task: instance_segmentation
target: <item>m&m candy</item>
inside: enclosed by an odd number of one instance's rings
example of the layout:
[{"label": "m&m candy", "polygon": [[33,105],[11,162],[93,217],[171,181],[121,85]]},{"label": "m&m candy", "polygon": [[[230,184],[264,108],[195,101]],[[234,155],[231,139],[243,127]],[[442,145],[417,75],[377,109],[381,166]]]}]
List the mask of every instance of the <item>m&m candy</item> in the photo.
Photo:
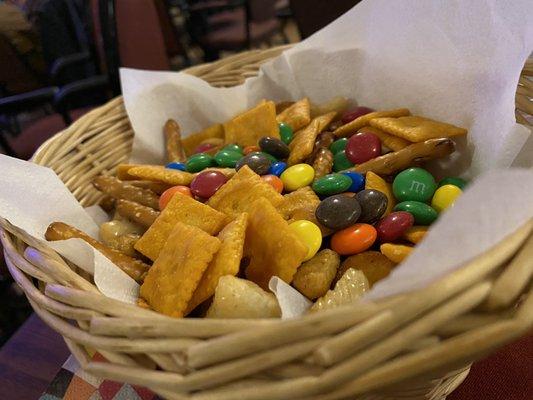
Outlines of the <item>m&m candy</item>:
[{"label": "m&m candy", "polygon": [[293,191],[305,186],[308,186],[313,181],[314,175],[314,171],[313,167],[308,164],[302,164],[297,164],[288,168],[282,173],[280,177],[284,185],[285,190],[289,191]]},{"label": "m&m candy", "polygon": [[283,183],[280,178],[275,175],[262,175],[261,179],[271,185],[278,193],[282,193],[283,189],[284,188]]},{"label": "m&m candy", "polygon": [[434,194],[431,202],[431,206],[439,213],[443,211],[447,208],[452,206],[457,198],[462,194],[462,190],[458,186],[450,184],[445,185],[441,186],[436,190]]},{"label": "m&m candy", "polygon": [[438,213],[430,206],[428,204],[417,201],[405,201],[400,203],[399,203],[394,207],[394,211],[404,211],[408,212],[412,214],[417,225],[428,225],[435,221],[438,217]]},{"label": "m&m candy", "polygon": [[190,189],[186,186],[178,185],[179,186],[174,186],[168,189],[162,193],[159,199],[159,209],[162,210],[165,208],[168,203],[176,193],[179,193],[187,196],[192,197],[192,194]]},{"label": "m&m candy", "polygon": [[316,180],[312,185],[312,189],[319,195],[331,195],[343,192],[349,189],[353,181],[347,176],[342,174],[336,173],[332,173],[324,176]]},{"label": "m&m candy", "polygon": [[319,227],[312,222],[305,220],[297,220],[288,225],[296,234],[301,241],[307,246],[308,250],[307,256],[305,257],[303,261],[309,260],[316,254],[320,247],[322,243],[322,234]]},{"label": "m&m candy", "polygon": [[365,251],[373,245],[377,237],[377,230],[371,225],[363,223],[357,223],[353,225],[338,231],[334,233],[331,239],[331,248],[339,254],[342,255],[353,255]]},{"label": "m&m candy", "polygon": [[213,157],[207,154],[203,153],[193,154],[186,162],[186,167],[188,172],[197,172],[201,171],[206,168],[213,166],[214,162]]},{"label": "m&m candy", "polygon": [[165,168],[178,170],[185,171],[187,170],[187,168],[185,164],[181,162],[171,162],[167,164],[166,163]]},{"label": "m&m candy", "polygon": [[281,161],[277,161],[277,162],[272,163],[269,168],[268,173],[273,175],[280,176],[287,167],[287,165],[286,163]]},{"label": "m&m candy", "polygon": [[288,125],[284,123],[279,123],[279,131],[280,137],[283,142],[288,145],[292,141],[293,137],[293,132],[292,128]]},{"label": "m&m candy", "polygon": [[228,179],[225,175],[218,171],[203,171],[196,176],[193,180],[190,185],[190,190],[193,195],[203,199],[207,199],[211,197]]},{"label": "m&m candy", "polygon": [[225,148],[215,153],[214,159],[218,166],[223,167],[230,168],[234,168],[239,160],[243,157],[243,154],[234,150]]},{"label": "m&m candy", "polygon": [[315,215],[317,219],[321,224],[330,229],[337,230],[345,228],[356,223],[361,213],[361,208],[357,200],[354,197],[346,196],[344,192],[343,194],[334,195],[322,200],[316,209]]},{"label": "m&m candy", "polygon": [[393,193],[397,200],[401,202],[410,200],[422,202],[425,202],[431,199],[437,187],[435,180],[429,172],[421,168],[413,167],[400,172],[395,178],[393,182]]},{"label": "m&m candy", "polygon": [[381,155],[381,142],[379,138],[372,133],[358,133],[350,137],[347,143],[345,150],[346,157],[354,164],[360,164],[377,157]]}]

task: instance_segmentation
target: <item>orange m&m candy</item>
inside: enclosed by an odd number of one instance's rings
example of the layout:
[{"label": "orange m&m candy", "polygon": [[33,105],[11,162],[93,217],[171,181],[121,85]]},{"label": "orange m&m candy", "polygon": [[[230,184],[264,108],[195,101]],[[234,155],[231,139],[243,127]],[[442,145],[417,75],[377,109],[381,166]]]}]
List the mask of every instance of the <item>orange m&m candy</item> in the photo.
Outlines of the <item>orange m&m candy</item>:
[{"label": "orange m&m candy", "polygon": [[253,152],[260,152],[261,150],[259,146],[255,146],[251,145],[253,146],[248,146],[244,147],[243,152],[244,155],[246,155]]},{"label": "orange m&m candy", "polygon": [[341,255],[353,255],[365,251],[373,245],[377,237],[377,231],[372,225],[361,223],[357,223],[353,225],[338,231],[331,237],[331,249]]},{"label": "orange m&m candy", "polygon": [[260,178],[272,186],[278,193],[282,192],[284,187],[282,182],[280,178],[274,175],[264,175]]},{"label": "orange m&m candy", "polygon": [[162,193],[159,199],[159,206],[160,210],[163,210],[174,195],[176,193],[180,193],[187,196],[192,197],[191,191],[190,191],[189,187],[180,185],[176,186],[174,186],[168,189]]}]

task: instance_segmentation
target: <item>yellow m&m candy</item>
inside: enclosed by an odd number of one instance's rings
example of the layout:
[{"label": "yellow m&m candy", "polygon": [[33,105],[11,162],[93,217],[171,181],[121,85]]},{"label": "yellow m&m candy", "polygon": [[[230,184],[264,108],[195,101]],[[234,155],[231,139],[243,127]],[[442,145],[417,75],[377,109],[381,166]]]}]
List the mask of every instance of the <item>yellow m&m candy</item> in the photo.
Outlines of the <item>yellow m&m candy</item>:
[{"label": "yellow m&m candy", "polygon": [[440,187],[436,190],[434,194],[431,202],[431,206],[439,213],[443,211],[448,207],[452,206],[458,196],[462,194],[462,190],[458,187],[454,185],[448,184]]},{"label": "yellow m&m candy", "polygon": [[311,184],[314,178],[315,172],[311,165],[302,163],[303,164],[297,164],[288,168],[282,173],[280,177],[283,183],[285,190],[290,191],[294,191],[302,187],[307,186]]},{"label": "yellow m&m candy", "polygon": [[322,242],[322,234],[320,228],[315,224],[309,221],[305,220],[300,220],[292,222],[289,226],[296,234],[300,241],[306,245],[308,249],[308,253],[306,257],[303,261],[306,261],[310,259],[316,254],[320,247]]}]

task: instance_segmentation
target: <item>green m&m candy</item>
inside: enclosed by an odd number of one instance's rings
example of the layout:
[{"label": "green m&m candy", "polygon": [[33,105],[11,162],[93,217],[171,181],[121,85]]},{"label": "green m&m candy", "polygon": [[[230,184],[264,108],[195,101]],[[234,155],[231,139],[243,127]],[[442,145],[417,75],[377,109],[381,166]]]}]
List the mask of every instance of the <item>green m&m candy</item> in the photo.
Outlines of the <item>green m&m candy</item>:
[{"label": "green m&m candy", "polygon": [[348,138],[342,138],[333,142],[329,147],[330,150],[334,155],[341,151],[345,150],[348,140]]},{"label": "green m&m candy", "polygon": [[414,216],[415,224],[420,225],[429,225],[437,219],[438,215],[437,211],[427,204],[422,202],[416,201],[405,201],[398,204],[394,207],[394,211],[404,211],[408,212]]},{"label": "green m&m candy", "polygon": [[337,172],[353,167],[355,165],[346,157],[344,149],[342,150],[340,151],[334,155],[333,169],[336,173]]},{"label": "green m&m candy", "polygon": [[426,202],[431,199],[437,187],[437,185],[432,175],[427,171],[421,168],[412,167],[400,172],[395,178],[392,186],[394,195],[399,202],[407,201],[410,200],[422,202]]},{"label": "green m&m candy", "polygon": [[226,168],[234,168],[236,164],[243,156],[243,154],[239,152],[224,148],[215,154],[214,159],[218,166]]},{"label": "green m&m candy", "polygon": [[233,144],[229,144],[223,147],[221,150],[227,150],[237,152],[242,154],[243,152],[243,148],[240,146],[236,144],[232,143]]},{"label": "green m&m candy", "polygon": [[292,140],[293,138],[293,132],[292,128],[288,125],[284,123],[280,123],[278,124],[279,128],[279,131],[280,137],[283,142],[288,145]]},{"label": "green m&m candy", "polygon": [[467,183],[464,179],[457,177],[448,177],[443,179],[439,182],[438,187],[440,187],[446,185],[453,185],[458,187],[462,190],[464,190],[464,189],[467,184]]},{"label": "green m&m candy", "polygon": [[199,153],[193,155],[188,159],[186,163],[186,167],[188,172],[198,172],[206,168],[211,167],[214,163],[213,157],[205,153]]},{"label": "green m&m candy", "polygon": [[351,178],[349,176],[337,173],[333,173],[324,176],[318,179],[312,184],[312,188],[317,194],[322,195],[331,195],[344,192],[351,186],[352,182]]}]

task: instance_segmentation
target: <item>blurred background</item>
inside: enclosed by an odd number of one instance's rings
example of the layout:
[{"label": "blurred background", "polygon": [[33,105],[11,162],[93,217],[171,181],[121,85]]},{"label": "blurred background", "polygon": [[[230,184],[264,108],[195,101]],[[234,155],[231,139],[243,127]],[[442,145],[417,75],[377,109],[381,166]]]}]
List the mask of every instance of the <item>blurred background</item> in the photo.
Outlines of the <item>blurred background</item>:
[{"label": "blurred background", "polygon": [[[43,142],[93,108],[120,94],[118,68],[123,67],[156,70],[181,70],[194,65],[213,61],[249,49],[265,48],[296,42],[311,35],[357,4],[359,0],[74,0],[0,0],[0,153],[27,160]],[[10,278],[0,257],[0,335],[0,347],[31,313],[25,298]]]}]

